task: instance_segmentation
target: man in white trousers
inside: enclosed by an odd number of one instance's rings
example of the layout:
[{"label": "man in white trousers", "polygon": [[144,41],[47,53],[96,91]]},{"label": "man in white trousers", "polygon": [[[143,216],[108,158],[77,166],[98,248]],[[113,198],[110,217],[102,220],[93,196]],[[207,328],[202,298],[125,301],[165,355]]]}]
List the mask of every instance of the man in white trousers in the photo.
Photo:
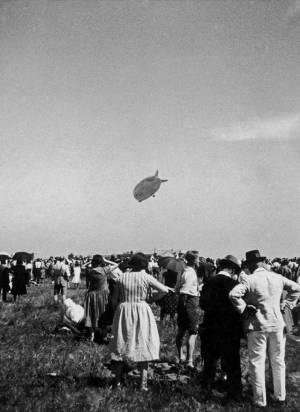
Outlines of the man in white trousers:
[{"label": "man in white trousers", "polygon": [[[273,380],[274,394],[275,400],[280,403],[284,403],[286,395],[285,380],[285,347],[286,335],[284,330],[285,326],[281,310],[287,305],[292,309],[300,295],[300,285],[276,273],[267,270],[262,266],[265,258],[261,256],[259,250],[253,250],[246,253],[246,259],[245,264],[249,272],[250,276],[244,277],[239,285],[235,286],[229,294],[230,299],[239,312],[244,314],[244,325],[247,332],[250,377],[253,393],[253,399],[254,405],[262,407],[267,405],[265,378],[265,363],[267,355],[271,364]],[[282,303],[281,298],[283,290],[287,291],[285,299]]]}]

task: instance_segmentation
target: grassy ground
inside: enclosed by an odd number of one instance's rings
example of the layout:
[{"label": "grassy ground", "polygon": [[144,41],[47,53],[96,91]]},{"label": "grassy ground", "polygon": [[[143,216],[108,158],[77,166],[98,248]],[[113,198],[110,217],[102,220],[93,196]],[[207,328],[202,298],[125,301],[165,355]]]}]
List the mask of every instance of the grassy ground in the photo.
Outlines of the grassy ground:
[{"label": "grassy ground", "polygon": [[[53,304],[52,286],[49,282],[39,286],[31,286],[20,304],[0,303],[0,353],[1,357],[0,378],[0,411],[18,411],[22,412],[49,411],[212,411],[251,411],[251,394],[247,379],[247,363],[246,348],[242,349],[243,377],[246,399],[243,403],[230,405],[226,407],[221,406],[221,394],[216,391],[211,399],[206,400],[199,384],[199,374],[175,376],[171,373],[168,379],[155,368],[150,384],[150,391],[146,394],[139,392],[135,377],[128,379],[127,385],[119,389],[111,388],[112,372],[105,366],[109,360],[108,348],[85,340],[76,340],[71,334],[53,333],[59,316],[59,307]],[[287,349],[287,404],[283,411],[300,411],[300,346],[288,340]],[[161,361],[171,363],[175,358],[175,330],[169,321],[164,329],[160,330],[161,342]],[[83,287],[78,291],[69,289],[69,297],[77,296],[83,301],[85,291]],[[200,343],[198,341],[195,355],[197,367],[201,373],[201,365],[199,353]],[[277,411],[276,406],[268,406],[267,411]],[[158,312],[155,304],[153,312]]]}]

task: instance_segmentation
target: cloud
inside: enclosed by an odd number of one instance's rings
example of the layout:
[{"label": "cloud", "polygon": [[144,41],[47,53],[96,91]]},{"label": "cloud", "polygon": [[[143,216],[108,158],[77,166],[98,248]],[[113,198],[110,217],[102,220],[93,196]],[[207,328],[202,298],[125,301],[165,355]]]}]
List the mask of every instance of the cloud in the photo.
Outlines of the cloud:
[{"label": "cloud", "polygon": [[289,7],[287,12],[287,16],[288,18],[292,18],[300,15],[300,0],[294,0]]},{"label": "cloud", "polygon": [[277,117],[266,119],[258,119],[247,122],[242,122],[225,127],[212,130],[211,137],[217,140],[230,141],[238,141],[258,139],[287,139],[293,137],[298,132],[300,132],[300,113],[283,117]]}]

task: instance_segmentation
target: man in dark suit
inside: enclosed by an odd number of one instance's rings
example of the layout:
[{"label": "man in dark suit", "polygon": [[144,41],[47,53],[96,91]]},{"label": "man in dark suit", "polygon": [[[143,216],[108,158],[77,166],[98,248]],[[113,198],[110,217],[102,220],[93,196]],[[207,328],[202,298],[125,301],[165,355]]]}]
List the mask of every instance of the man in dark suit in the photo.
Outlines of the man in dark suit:
[{"label": "man in dark suit", "polygon": [[241,266],[237,258],[231,255],[228,255],[219,261],[219,270],[217,274],[204,284],[200,297],[200,306],[204,311],[204,319],[200,335],[201,336],[202,354],[204,363],[203,378],[203,386],[210,390],[215,378],[217,360],[221,359],[222,368],[227,376],[227,383],[226,388],[227,396],[226,400],[236,399],[240,399],[242,392],[241,378],[240,355],[240,340],[242,333],[242,320],[241,316],[233,307],[229,298],[229,292],[239,283],[234,278],[240,272]]},{"label": "man in dark suit", "polygon": [[9,290],[10,289],[9,284],[9,269],[8,267],[5,259],[1,259],[3,260],[0,260],[0,294],[2,290],[2,298],[3,302],[6,302],[7,298],[7,293]]}]

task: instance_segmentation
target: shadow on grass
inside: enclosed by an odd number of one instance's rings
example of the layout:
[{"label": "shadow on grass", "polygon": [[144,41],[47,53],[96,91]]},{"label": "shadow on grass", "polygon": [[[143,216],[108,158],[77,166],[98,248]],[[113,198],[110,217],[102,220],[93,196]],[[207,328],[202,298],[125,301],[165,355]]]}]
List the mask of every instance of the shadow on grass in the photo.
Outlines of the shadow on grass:
[{"label": "shadow on grass", "polygon": [[63,382],[67,384],[74,385],[74,384],[79,387],[105,388],[112,386],[113,382],[113,377],[84,376],[77,376],[55,375],[49,374],[44,376],[45,380],[49,386],[56,386]]}]

